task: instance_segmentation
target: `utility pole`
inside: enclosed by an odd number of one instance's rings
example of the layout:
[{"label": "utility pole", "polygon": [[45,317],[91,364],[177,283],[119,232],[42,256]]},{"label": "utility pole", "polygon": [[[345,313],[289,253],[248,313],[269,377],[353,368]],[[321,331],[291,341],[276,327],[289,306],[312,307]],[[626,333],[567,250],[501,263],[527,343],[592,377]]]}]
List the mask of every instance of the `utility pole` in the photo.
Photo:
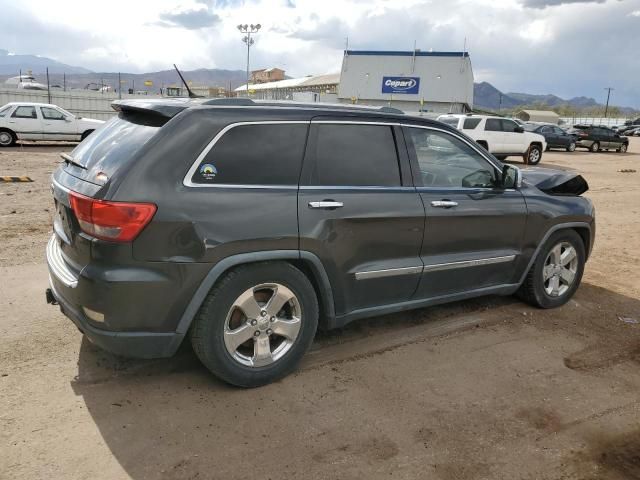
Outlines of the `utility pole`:
[{"label": "utility pole", "polygon": [[122,73],[118,72],[118,89],[119,99],[123,98],[122,97],[121,92],[122,89],[121,74]]},{"label": "utility pole", "polygon": [[67,92],[66,91],[66,72],[63,72],[63,91]]},{"label": "utility pole", "polygon": [[249,96],[249,91],[250,69],[250,47],[254,44],[254,40],[251,38],[251,34],[256,34],[260,30],[261,26],[260,24],[249,24],[251,25],[243,24],[236,26],[240,32],[246,34],[242,39],[242,40],[247,46],[246,85],[246,91],[247,99]]},{"label": "utility pole", "polygon": [[607,90],[607,97],[605,110],[604,117],[607,118],[609,102],[610,98],[610,94],[612,90],[615,90],[611,87],[606,87],[605,90]]},{"label": "utility pole", "polygon": [[498,110],[500,113],[501,109],[501,106],[503,95],[502,93],[499,93],[499,105]]},{"label": "utility pole", "polygon": [[46,69],[47,87],[48,99],[48,103],[51,104],[51,97],[50,88],[49,73],[48,66]]}]

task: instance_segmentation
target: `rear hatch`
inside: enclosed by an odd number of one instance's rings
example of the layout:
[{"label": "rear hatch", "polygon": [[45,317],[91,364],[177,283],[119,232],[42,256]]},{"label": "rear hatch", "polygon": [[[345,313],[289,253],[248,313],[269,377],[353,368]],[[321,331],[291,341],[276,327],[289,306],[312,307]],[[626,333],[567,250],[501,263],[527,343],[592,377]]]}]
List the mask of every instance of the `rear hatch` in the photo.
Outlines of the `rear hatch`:
[{"label": "rear hatch", "polygon": [[136,155],[144,145],[154,137],[168,118],[160,115],[134,111],[121,112],[110,120],[81,143],[69,154],[63,154],[63,164],[54,172],[52,185],[55,207],[54,230],[60,250],[66,262],[78,272],[91,260],[91,249],[93,236],[86,233],[87,227],[81,228],[77,212],[72,207],[72,196],[79,194],[88,199],[99,199],[105,190],[104,186],[118,178],[118,175],[126,175],[127,170],[136,160]]}]

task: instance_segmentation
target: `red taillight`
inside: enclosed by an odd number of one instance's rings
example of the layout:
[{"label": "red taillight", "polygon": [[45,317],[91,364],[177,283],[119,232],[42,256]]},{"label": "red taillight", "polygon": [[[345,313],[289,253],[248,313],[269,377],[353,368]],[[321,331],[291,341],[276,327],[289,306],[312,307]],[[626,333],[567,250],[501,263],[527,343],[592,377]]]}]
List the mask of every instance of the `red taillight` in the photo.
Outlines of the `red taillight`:
[{"label": "red taillight", "polygon": [[145,203],[116,202],[99,200],[84,196],[74,192],[70,192],[69,197],[71,207],[76,216],[81,229],[86,233],[100,239],[116,242],[128,242],[134,240],[154,216],[157,208],[155,204]]}]

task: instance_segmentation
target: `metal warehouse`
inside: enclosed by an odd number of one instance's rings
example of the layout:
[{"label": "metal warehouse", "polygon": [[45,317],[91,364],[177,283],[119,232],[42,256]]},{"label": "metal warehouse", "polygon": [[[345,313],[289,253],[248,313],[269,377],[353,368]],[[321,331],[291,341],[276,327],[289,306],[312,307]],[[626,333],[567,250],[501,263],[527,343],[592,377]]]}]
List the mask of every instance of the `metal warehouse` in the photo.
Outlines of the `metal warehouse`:
[{"label": "metal warehouse", "polygon": [[405,51],[362,51],[346,50],[344,56],[338,90],[338,97],[341,102],[354,102],[372,105],[388,105],[408,111],[424,111],[461,113],[473,108],[473,86],[474,78],[470,59],[467,52]]}]

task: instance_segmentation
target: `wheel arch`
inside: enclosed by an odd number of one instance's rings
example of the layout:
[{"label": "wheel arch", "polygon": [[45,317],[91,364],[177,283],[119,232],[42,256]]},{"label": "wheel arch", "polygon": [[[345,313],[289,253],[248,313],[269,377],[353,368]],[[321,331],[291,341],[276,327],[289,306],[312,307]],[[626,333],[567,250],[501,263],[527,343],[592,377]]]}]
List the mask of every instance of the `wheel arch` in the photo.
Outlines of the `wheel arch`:
[{"label": "wheel arch", "polygon": [[324,328],[331,328],[335,322],[335,311],[332,291],[330,281],[322,263],[318,257],[310,252],[294,250],[276,250],[245,253],[231,256],[224,259],[214,265],[204,279],[192,297],[180,320],[176,329],[176,333],[184,335],[189,329],[194,318],[210,290],[225,273],[234,268],[243,265],[268,261],[282,261],[290,263],[308,277],[314,288],[320,308],[320,325]]},{"label": "wheel arch", "polygon": [[18,139],[17,133],[11,129],[7,127],[0,127],[0,132],[6,132],[12,135],[13,139],[14,144]]},{"label": "wheel arch", "polygon": [[568,222],[554,225],[548,229],[537,245],[536,249],[519,280],[518,285],[522,285],[529,271],[533,265],[539,253],[544,245],[551,235],[561,230],[574,230],[580,236],[584,243],[587,259],[589,255],[591,246],[592,228],[590,224],[586,222]]},{"label": "wheel arch", "polygon": [[89,135],[95,131],[95,129],[87,129],[83,131],[81,135],[81,140],[82,140],[86,139]]}]

